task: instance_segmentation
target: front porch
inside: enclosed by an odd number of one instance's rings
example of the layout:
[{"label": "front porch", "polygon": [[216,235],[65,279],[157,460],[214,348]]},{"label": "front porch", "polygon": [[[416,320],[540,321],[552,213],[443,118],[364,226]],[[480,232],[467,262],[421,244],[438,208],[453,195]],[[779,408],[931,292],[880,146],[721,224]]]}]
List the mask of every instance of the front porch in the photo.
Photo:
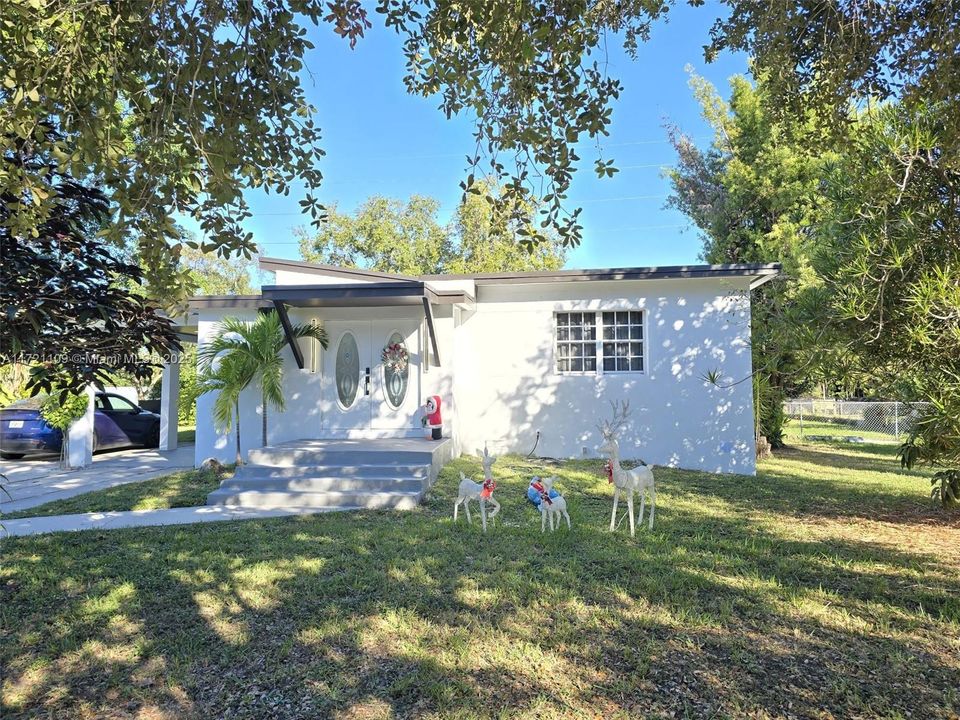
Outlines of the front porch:
[{"label": "front porch", "polygon": [[[288,449],[314,438],[361,440],[405,440],[417,444],[423,441],[422,408],[428,397],[438,394],[443,399],[445,433],[453,434],[456,404],[453,395],[453,341],[456,311],[474,301],[466,291],[438,290],[421,281],[408,280],[393,282],[265,285],[261,295],[248,298],[195,298],[190,302],[201,346],[210,341],[225,313],[244,320],[254,320],[259,312],[276,311],[289,341],[283,351],[285,408],[268,410],[267,448],[261,448],[262,402],[255,388],[244,389],[239,401],[240,454],[256,465],[259,450],[267,451],[271,463],[281,447]],[[197,398],[196,464],[211,456],[228,463],[234,459],[236,442],[211,423],[213,393]],[[291,331],[297,325],[319,326],[327,333],[328,343],[292,338]],[[383,351],[396,346],[407,352],[407,363],[398,366],[383,362]],[[378,446],[389,452],[389,443]]]},{"label": "front porch", "polygon": [[442,466],[454,458],[454,442],[448,438],[438,441],[415,438],[385,438],[381,439],[305,439],[249,450],[249,463],[238,468],[234,476],[224,481],[208,498],[208,504],[267,509],[289,508],[332,509],[409,509],[417,506],[435,481]]}]

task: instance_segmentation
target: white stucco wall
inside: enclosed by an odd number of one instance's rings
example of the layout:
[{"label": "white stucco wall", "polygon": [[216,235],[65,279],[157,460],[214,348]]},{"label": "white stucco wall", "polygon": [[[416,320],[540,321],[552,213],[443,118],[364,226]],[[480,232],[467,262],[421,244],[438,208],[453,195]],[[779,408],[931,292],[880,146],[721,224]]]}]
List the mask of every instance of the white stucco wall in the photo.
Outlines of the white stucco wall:
[{"label": "white stucco wall", "polygon": [[[410,383],[420,402],[433,393],[444,398],[445,433],[456,440],[457,451],[473,452],[488,442],[493,452],[530,452],[540,431],[536,455],[554,457],[595,457],[600,440],[595,424],[610,415],[609,399],[629,399],[633,416],[621,439],[622,456],[660,465],[753,474],[754,450],[747,280],[702,279],[555,283],[477,287],[477,303],[471,311],[447,305],[434,308],[442,360]],[[554,312],[570,310],[610,310],[640,309],[645,311],[645,373],[560,376],[554,369]],[[285,353],[286,412],[269,411],[269,442],[326,436],[323,413],[334,410],[332,391],[324,387],[323,358],[318,358],[318,373],[297,369],[289,347]],[[228,462],[234,459],[234,439],[217,434],[211,419],[212,394],[197,398],[196,462],[212,455]],[[291,320],[302,323],[315,316],[333,322],[417,314],[415,308],[357,308],[349,309],[291,310]],[[256,390],[250,388],[241,397],[242,453],[260,446],[260,405]],[[254,319],[255,310],[201,310],[198,319],[198,339],[203,345],[223,314]],[[702,380],[708,370],[721,370],[724,383],[745,380],[730,387],[716,387]]]},{"label": "white stucco wall", "polygon": [[[485,441],[498,452],[529,453],[541,432],[537,455],[555,457],[595,457],[600,440],[595,424],[610,415],[609,400],[629,399],[633,416],[621,439],[621,455],[626,458],[641,458],[651,464],[753,474],[755,453],[752,419],[752,385],[749,380],[728,388],[714,387],[701,378],[710,369],[720,369],[726,382],[747,378],[751,371],[749,339],[749,297],[746,280],[659,280],[651,281],[587,282],[528,285],[481,286],[475,312],[463,323],[470,345],[458,357],[456,384],[465,450],[481,447]],[[645,372],[601,375],[559,375],[554,368],[554,312],[568,310],[605,310],[640,309],[646,311]]]}]

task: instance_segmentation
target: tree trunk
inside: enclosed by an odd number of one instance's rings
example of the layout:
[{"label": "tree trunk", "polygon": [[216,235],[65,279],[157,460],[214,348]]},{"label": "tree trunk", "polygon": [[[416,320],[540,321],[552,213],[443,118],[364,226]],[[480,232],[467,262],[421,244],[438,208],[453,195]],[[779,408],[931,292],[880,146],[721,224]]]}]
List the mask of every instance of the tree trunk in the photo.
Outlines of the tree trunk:
[{"label": "tree trunk", "polygon": [[240,436],[240,416],[239,403],[235,404],[236,416],[236,431],[235,435],[236,439],[236,465],[239,466],[243,464],[241,451]]},{"label": "tree trunk", "polygon": [[267,430],[267,400],[264,393],[262,396],[262,446],[265,447],[268,445]]}]

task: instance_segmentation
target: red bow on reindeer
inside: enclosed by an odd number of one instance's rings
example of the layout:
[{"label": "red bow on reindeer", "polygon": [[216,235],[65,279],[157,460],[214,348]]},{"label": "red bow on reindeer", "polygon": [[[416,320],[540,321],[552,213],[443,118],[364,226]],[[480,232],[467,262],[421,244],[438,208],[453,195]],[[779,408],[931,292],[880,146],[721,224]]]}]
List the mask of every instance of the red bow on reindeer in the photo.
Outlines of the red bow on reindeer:
[{"label": "red bow on reindeer", "polygon": [[546,488],[540,481],[536,481],[531,483],[531,487],[540,495],[542,501],[546,501],[549,506],[553,504],[548,492]]},{"label": "red bow on reindeer", "polygon": [[612,460],[607,460],[605,467],[609,483],[613,483],[613,464]]},{"label": "red bow on reindeer", "polygon": [[481,492],[480,497],[485,499],[491,497],[495,488],[496,488],[496,484],[492,477],[484,480]]}]

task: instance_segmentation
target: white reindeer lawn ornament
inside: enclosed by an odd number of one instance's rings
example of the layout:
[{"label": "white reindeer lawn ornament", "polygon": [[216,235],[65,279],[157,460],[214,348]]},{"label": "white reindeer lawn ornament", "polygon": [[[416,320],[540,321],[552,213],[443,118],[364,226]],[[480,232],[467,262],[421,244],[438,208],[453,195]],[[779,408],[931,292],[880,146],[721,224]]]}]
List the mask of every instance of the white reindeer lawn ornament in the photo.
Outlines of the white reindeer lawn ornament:
[{"label": "white reindeer lawn ornament", "polygon": [[[532,485],[540,494],[541,532],[545,532],[546,525],[548,520],[552,532],[560,526],[564,517],[570,530],[571,524],[565,499],[559,495],[551,497],[550,493],[557,478],[554,476],[544,478],[535,478]],[[553,523],[556,519],[556,528]]]},{"label": "white reindeer lawn ornament", "polygon": [[649,492],[651,503],[649,522],[649,530],[653,529],[656,496],[652,466],[641,465],[631,470],[623,469],[620,463],[618,437],[629,415],[629,403],[625,401],[621,403],[611,403],[613,410],[613,419],[609,422],[605,421],[597,426],[604,442],[598,449],[600,453],[608,457],[608,479],[615,487],[610,531],[615,531],[618,504],[621,491],[626,491],[631,536],[635,536],[633,509],[633,497],[635,490],[640,493],[641,503],[637,523],[642,523],[645,507],[646,496]]},{"label": "white reindeer lawn ornament", "polygon": [[472,520],[469,507],[469,500],[478,500],[481,512],[483,531],[486,532],[487,524],[486,503],[490,502],[494,508],[488,518],[492,521],[500,509],[500,504],[492,497],[496,484],[492,476],[492,466],[496,462],[496,458],[490,455],[485,445],[483,452],[477,451],[482,463],[484,471],[484,483],[477,483],[470,480],[461,471],[458,497],[454,507],[454,522],[458,517],[458,508],[462,502],[465,508],[468,522],[472,524]]}]

